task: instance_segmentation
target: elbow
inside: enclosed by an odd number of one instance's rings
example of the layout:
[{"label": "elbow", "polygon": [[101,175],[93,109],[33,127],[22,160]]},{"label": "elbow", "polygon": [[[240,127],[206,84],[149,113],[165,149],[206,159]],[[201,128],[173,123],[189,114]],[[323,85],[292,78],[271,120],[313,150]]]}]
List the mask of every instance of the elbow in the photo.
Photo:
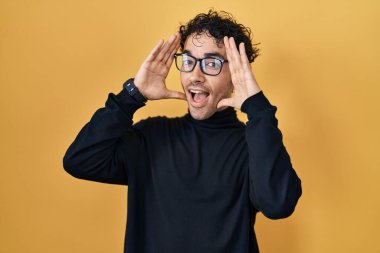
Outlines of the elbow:
[{"label": "elbow", "polygon": [[289,217],[293,213],[295,209],[295,205],[287,205],[283,206],[277,206],[273,208],[269,208],[263,209],[261,211],[265,217],[266,217],[273,220],[282,219]]},{"label": "elbow", "polygon": [[63,159],[63,167],[66,172],[72,176],[76,178],[81,178],[81,176],[78,169],[77,169],[78,167],[70,157],[66,154]]},{"label": "elbow", "polygon": [[270,205],[264,205],[261,211],[265,217],[273,220],[286,218],[290,216],[294,213],[298,201],[302,194],[302,189],[299,181],[298,185],[293,193],[281,199],[277,199],[276,201],[272,201]]},{"label": "elbow", "polygon": [[63,159],[63,167],[65,171],[69,174],[73,176],[74,173],[75,175],[75,170],[72,168],[74,167],[71,161],[67,156],[66,154]]}]

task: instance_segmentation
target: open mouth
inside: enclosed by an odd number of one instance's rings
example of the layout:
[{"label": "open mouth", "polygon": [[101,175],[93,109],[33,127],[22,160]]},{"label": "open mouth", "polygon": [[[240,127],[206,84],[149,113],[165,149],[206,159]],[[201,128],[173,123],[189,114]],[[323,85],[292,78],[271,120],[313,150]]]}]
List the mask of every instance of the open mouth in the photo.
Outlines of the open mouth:
[{"label": "open mouth", "polygon": [[201,90],[189,89],[189,91],[191,95],[192,100],[191,101],[192,105],[196,106],[197,107],[202,106],[207,103],[210,93],[206,91]]}]

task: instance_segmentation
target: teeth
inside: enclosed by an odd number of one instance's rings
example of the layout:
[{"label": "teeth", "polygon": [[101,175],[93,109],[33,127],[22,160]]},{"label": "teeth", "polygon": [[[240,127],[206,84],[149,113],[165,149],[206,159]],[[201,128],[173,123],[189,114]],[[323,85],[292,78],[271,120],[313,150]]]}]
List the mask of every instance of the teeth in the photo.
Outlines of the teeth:
[{"label": "teeth", "polygon": [[194,90],[189,90],[190,92],[195,93],[205,93],[207,92]]}]

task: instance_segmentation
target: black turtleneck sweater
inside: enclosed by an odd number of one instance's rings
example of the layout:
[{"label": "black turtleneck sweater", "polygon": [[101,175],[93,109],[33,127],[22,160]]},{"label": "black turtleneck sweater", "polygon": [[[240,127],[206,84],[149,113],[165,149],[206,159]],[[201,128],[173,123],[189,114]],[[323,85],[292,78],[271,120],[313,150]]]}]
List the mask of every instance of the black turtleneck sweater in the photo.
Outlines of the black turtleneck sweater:
[{"label": "black turtleneck sweater", "polygon": [[150,117],[133,124],[133,115],[136,110],[144,105],[137,102],[123,89],[118,95],[110,93],[104,107],[97,110],[88,123],[83,127],[74,141],[67,150],[63,160],[64,169],[76,178],[114,184],[128,185],[128,210],[124,252],[131,253],[252,253],[259,252],[253,225],[258,211],[271,219],[285,218],[292,214],[302,191],[301,182],[292,166],[290,158],[282,142],[282,136],[275,114],[277,107],[270,104],[262,91],[246,99],[240,109],[248,115],[248,122],[245,124],[238,120],[235,110],[230,107],[215,114],[206,120],[196,120],[188,113],[181,117],[170,118],[164,117]]}]

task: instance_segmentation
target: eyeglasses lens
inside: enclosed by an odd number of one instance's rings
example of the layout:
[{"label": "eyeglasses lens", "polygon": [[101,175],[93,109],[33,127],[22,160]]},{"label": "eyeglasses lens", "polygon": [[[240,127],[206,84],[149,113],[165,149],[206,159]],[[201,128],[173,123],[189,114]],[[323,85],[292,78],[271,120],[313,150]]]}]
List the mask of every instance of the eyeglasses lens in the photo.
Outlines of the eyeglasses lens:
[{"label": "eyeglasses lens", "polygon": [[[218,75],[222,67],[222,61],[219,60],[214,58],[206,58],[201,61],[202,68],[204,72],[211,75]],[[196,65],[196,60],[192,57],[184,54],[182,55],[178,55],[176,60],[177,68],[181,71],[185,72],[189,72],[193,70],[195,63]]]}]

